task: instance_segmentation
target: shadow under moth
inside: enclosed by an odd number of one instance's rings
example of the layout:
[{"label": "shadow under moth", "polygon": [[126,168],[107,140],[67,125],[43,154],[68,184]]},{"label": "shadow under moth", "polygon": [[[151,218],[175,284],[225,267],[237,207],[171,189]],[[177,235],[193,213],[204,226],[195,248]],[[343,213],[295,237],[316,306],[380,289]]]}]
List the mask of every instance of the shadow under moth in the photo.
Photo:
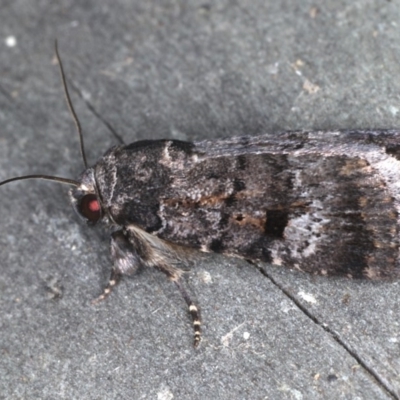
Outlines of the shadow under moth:
[{"label": "shadow under moth", "polygon": [[80,126],[70,100],[61,63],[60,68],[68,103],[78,127],[85,170],[78,180],[42,175],[31,175],[7,179],[1,185],[18,180],[36,178],[57,181],[71,185],[70,198],[79,215],[90,224],[102,222],[111,230],[111,246],[112,270],[109,282],[97,302],[107,297],[123,275],[133,275],[140,267],[153,267],[165,273],[179,288],[189,308],[194,327],[194,346],[198,345],[201,338],[199,309],[191,299],[182,282],[182,276],[194,251],[213,252],[290,267],[313,274],[346,276],[352,278],[393,279],[399,276],[400,178],[400,130],[374,130],[295,132],[272,133],[256,137],[237,137],[211,141],[189,142],[174,140],[146,140],[111,148],[91,167],[87,167]]}]

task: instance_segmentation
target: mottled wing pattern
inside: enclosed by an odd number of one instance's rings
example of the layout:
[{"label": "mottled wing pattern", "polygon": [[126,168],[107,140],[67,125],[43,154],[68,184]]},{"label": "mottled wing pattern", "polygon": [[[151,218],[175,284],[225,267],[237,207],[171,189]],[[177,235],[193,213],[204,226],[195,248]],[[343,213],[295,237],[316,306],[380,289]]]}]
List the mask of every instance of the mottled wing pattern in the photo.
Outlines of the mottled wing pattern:
[{"label": "mottled wing pattern", "polygon": [[[317,274],[337,274],[351,277],[386,278],[397,276],[399,267],[399,203],[400,163],[396,157],[398,144],[387,132],[387,139],[376,133],[342,132],[292,132],[279,135],[268,135],[252,138],[238,138],[209,142],[200,142],[187,152],[169,153],[167,144],[161,162],[170,169],[170,182],[160,199],[161,228],[153,233],[169,241],[197,248],[286,266]],[[391,143],[390,152],[385,146],[385,142]]]}]

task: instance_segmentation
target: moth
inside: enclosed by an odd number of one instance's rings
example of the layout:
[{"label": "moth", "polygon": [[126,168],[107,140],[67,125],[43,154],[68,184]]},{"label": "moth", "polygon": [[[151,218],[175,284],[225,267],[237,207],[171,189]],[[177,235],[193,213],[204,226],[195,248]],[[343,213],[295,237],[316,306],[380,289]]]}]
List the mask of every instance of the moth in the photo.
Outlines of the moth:
[{"label": "moth", "polygon": [[187,293],[182,277],[195,251],[211,252],[293,268],[313,274],[346,276],[350,278],[393,279],[399,276],[400,176],[400,131],[392,130],[317,131],[313,132],[298,131],[265,134],[258,137],[245,136],[209,141],[189,142],[174,140],[145,140],[111,148],[91,167],[87,167],[81,129],[70,99],[61,62],[56,48],[67,101],[78,128],[85,169],[78,180],[42,175],[30,175],[4,180],[0,185],[19,180],[37,178],[56,181],[70,185],[70,199],[78,214],[89,224],[103,223],[111,231],[111,250],[112,268],[110,280],[95,303],[106,298],[124,275],[132,275],[141,267],[153,267],[163,272],[176,284],[188,306],[194,328],[194,345],[198,347],[201,337],[200,309]]}]

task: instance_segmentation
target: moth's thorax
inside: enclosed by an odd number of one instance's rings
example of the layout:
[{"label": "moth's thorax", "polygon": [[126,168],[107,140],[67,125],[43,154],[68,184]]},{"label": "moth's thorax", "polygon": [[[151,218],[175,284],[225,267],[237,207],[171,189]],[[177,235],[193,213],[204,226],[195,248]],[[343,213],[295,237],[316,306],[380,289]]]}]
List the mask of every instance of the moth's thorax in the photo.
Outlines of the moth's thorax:
[{"label": "moth's thorax", "polygon": [[161,221],[159,216],[160,200],[168,190],[171,182],[171,169],[184,168],[185,163],[191,154],[192,144],[186,142],[166,140],[160,140],[154,141],[146,140],[135,142],[129,145],[115,147],[109,150],[94,166],[94,178],[98,195],[100,199],[104,213],[108,215],[109,219],[118,225],[123,226],[134,224],[148,232],[155,232],[161,228]]}]

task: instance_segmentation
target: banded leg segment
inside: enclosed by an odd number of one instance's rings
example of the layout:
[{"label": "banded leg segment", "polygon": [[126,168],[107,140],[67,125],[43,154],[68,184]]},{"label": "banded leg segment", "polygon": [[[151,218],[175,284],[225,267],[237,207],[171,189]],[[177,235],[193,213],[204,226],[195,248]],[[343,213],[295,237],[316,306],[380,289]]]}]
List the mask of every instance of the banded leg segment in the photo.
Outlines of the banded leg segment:
[{"label": "banded leg segment", "polygon": [[124,231],[120,230],[115,232],[111,235],[111,258],[113,262],[113,266],[110,278],[108,283],[104,289],[102,294],[91,302],[93,304],[97,304],[107,298],[120,281],[123,275],[131,275],[135,273],[141,265],[140,258],[135,249],[130,242]]},{"label": "banded leg segment", "polygon": [[174,281],[188,306],[190,314],[192,318],[194,331],[194,347],[198,347],[201,340],[201,321],[200,310],[192,300],[180,281]]},{"label": "banded leg segment", "polygon": [[118,272],[113,269],[112,269],[110,278],[108,283],[104,289],[102,294],[95,299],[91,302],[94,306],[95,305],[104,300],[109,296],[113,289],[117,286],[121,279],[122,275]]}]

